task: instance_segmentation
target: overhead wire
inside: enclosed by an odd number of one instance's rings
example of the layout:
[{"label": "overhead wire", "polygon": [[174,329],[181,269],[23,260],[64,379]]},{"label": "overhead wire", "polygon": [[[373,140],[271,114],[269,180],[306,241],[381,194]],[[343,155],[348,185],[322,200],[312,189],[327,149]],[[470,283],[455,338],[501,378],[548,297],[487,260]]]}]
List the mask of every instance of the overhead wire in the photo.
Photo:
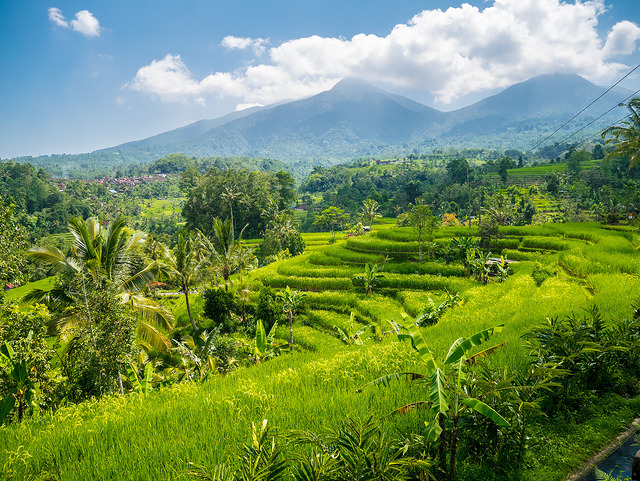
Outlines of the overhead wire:
[{"label": "overhead wire", "polygon": [[[565,141],[577,134],[586,128],[591,125],[604,116],[616,108],[620,107],[621,105],[629,99],[640,93],[640,89],[639,89],[611,108],[590,122],[571,134],[558,142],[561,144]],[[586,138],[581,141],[587,140],[594,136],[593,134],[592,136]],[[615,122],[617,123],[621,121]]]},{"label": "overhead wire", "polygon": [[607,127],[601,130],[582,140],[583,141],[588,140],[596,136],[600,135],[604,132],[610,128],[615,126],[621,122],[628,119],[630,115],[626,115],[620,119]]},{"label": "overhead wire", "polygon": [[545,142],[563,128],[585,111],[596,102],[610,91],[616,86],[630,75],[636,70],[640,68],[640,64],[638,64],[624,76],[595,99],[580,111],[559,127],[553,132],[536,144],[525,153],[525,156],[529,154],[539,146]]}]

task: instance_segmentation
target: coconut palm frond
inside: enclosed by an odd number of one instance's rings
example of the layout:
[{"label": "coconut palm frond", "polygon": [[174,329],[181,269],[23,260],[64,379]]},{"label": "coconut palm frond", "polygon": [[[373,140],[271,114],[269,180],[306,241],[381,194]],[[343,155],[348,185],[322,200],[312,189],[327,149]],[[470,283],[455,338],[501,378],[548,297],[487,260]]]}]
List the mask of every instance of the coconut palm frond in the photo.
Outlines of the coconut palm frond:
[{"label": "coconut palm frond", "polygon": [[119,274],[115,277],[114,281],[125,290],[128,291],[139,292],[143,290],[148,283],[153,281],[162,270],[159,263],[153,262],[145,267],[144,269],[137,271],[125,278],[125,269],[121,270]]},{"label": "coconut palm frond", "polygon": [[67,310],[63,315],[58,318],[57,327],[61,339],[66,340],[75,337],[76,329],[82,326],[86,321],[85,317],[75,310]]},{"label": "coconut palm frond", "polygon": [[152,323],[162,329],[169,330],[173,329],[172,322],[173,319],[171,313],[165,308],[152,299],[149,299],[140,295],[129,293],[121,293],[119,296],[124,304],[128,305],[134,312],[139,313],[142,318]]},{"label": "coconut palm frond", "polygon": [[72,275],[80,271],[78,264],[65,256],[58,248],[48,246],[30,248],[27,252],[27,257],[30,259],[42,264],[50,265],[56,272],[64,274],[70,274]]},{"label": "coconut palm frond", "polygon": [[96,245],[101,245],[102,241],[100,237],[99,224],[96,218],[90,218],[86,221],[73,217],[68,222],[68,228],[74,238],[74,249],[79,257],[86,260],[99,258],[96,249]]},{"label": "coconut palm frond", "polygon": [[63,289],[59,288],[53,288],[48,290],[40,289],[34,289],[23,296],[21,303],[26,304],[43,303],[55,306],[64,306],[75,302],[75,298]]},{"label": "coconut palm frond", "polygon": [[151,324],[143,320],[138,320],[138,326],[137,331],[138,337],[150,346],[161,351],[168,351],[171,347],[171,341],[157,328]]},{"label": "coconut palm frond", "polygon": [[609,127],[602,132],[602,138],[611,137],[605,140],[605,144],[613,144],[613,149],[607,154],[606,158],[609,159],[616,157],[621,158],[628,157],[630,161],[629,171],[637,164],[640,153],[640,97],[635,97],[626,104],[630,112],[628,119],[618,125]]}]

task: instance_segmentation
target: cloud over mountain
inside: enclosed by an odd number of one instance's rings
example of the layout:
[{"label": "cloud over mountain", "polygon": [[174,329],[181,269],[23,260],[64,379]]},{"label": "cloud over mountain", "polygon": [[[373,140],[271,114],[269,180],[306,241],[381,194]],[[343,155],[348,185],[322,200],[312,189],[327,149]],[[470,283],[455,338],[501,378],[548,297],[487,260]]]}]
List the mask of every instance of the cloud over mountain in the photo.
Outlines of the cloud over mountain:
[{"label": "cloud over mountain", "polygon": [[[313,36],[285,41],[268,50],[268,62],[253,63],[235,71],[213,73],[200,80],[193,77],[179,56],[167,56],[140,69],[131,85],[135,89],[161,98],[166,101],[203,101],[207,96],[230,97],[241,103],[266,104],[286,99],[308,96],[329,88],[341,78],[356,76],[375,83],[430,92],[441,103],[449,103],[464,95],[508,86],[540,74],[575,72],[594,82],[608,83],[629,67],[616,61],[616,55],[628,55],[636,50],[640,36],[640,27],[628,21],[617,22],[609,31],[605,40],[597,31],[598,18],[606,9],[603,0],[569,3],[558,0],[494,0],[493,5],[483,9],[467,4],[454,8],[421,11],[405,24],[396,25],[385,37],[362,33],[348,39]],[[228,48],[254,48],[257,55],[264,46],[263,39],[225,37],[221,44]]]}]

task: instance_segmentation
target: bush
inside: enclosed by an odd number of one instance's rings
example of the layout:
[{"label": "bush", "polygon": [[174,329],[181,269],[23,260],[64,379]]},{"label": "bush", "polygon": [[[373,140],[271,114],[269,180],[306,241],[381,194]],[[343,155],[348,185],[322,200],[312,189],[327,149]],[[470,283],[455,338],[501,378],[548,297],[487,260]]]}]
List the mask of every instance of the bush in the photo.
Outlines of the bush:
[{"label": "bush", "polygon": [[624,395],[636,395],[640,373],[640,355],[636,347],[640,339],[640,324],[637,319],[624,319],[607,323],[594,306],[582,319],[572,316],[562,319],[556,318],[548,319],[545,324],[535,327],[525,334],[526,344],[530,349],[536,365],[553,365],[561,367],[560,386],[551,393],[547,399],[546,407],[555,411],[559,405],[569,409],[581,407],[587,393],[600,393],[609,392]]},{"label": "bush", "polygon": [[306,246],[305,242],[302,237],[301,233],[296,229],[288,238],[283,248],[288,249],[291,256],[295,256],[303,253]]},{"label": "bush", "polygon": [[[56,353],[47,345],[47,324],[51,318],[48,311],[43,305],[38,305],[26,312],[22,312],[17,306],[3,304],[0,310],[0,345],[7,342],[14,351],[16,362],[24,361],[28,367],[32,379],[35,383],[39,383],[40,395],[37,400],[40,407],[52,407],[56,401],[55,392],[58,387],[57,382],[51,372],[51,360]],[[0,366],[0,399],[1,401],[14,386],[9,371],[9,366]]]},{"label": "bush", "polygon": [[263,286],[260,290],[258,299],[258,303],[256,311],[256,317],[261,320],[267,333],[271,330],[272,326],[282,318],[282,303],[278,299],[274,290],[268,286]]},{"label": "bush", "polygon": [[220,288],[208,288],[203,295],[205,301],[204,308],[204,315],[213,321],[214,327],[218,329],[220,333],[232,333],[238,330],[239,324],[238,319],[233,316],[233,312],[237,309],[237,300],[234,293]]},{"label": "bush", "polygon": [[531,275],[534,281],[539,288],[546,279],[555,274],[551,269],[547,268],[540,263],[536,262],[532,271]]}]

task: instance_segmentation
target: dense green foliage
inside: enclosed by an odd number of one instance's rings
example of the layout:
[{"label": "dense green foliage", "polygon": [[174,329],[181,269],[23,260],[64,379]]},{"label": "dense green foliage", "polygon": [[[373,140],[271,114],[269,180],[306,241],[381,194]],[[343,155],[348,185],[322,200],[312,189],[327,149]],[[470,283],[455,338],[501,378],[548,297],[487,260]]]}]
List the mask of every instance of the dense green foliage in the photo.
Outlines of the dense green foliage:
[{"label": "dense green foliage", "polygon": [[220,171],[213,169],[201,176],[195,173],[184,179],[187,199],[181,211],[189,228],[202,230],[205,234],[210,234],[214,217],[231,218],[238,229],[246,228],[246,236],[255,237],[264,231],[263,211],[272,203],[280,210],[286,210],[295,198],[294,182],[290,175],[284,172],[272,173],[242,170],[238,171],[232,170]]}]

